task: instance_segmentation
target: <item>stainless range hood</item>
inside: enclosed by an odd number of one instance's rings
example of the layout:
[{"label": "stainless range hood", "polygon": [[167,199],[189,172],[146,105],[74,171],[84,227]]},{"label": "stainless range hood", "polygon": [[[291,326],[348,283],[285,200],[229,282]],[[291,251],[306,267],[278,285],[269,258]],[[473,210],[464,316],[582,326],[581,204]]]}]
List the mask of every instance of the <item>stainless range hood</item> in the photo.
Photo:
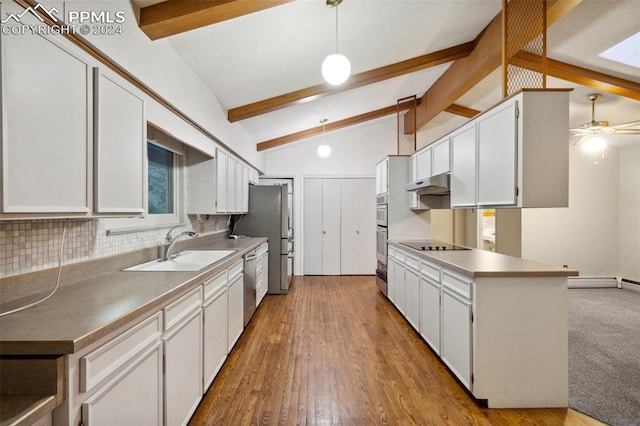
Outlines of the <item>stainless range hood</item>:
[{"label": "stainless range hood", "polygon": [[419,195],[448,195],[450,192],[450,173],[443,173],[431,177],[422,179],[413,183],[405,185],[405,190],[415,192]]}]

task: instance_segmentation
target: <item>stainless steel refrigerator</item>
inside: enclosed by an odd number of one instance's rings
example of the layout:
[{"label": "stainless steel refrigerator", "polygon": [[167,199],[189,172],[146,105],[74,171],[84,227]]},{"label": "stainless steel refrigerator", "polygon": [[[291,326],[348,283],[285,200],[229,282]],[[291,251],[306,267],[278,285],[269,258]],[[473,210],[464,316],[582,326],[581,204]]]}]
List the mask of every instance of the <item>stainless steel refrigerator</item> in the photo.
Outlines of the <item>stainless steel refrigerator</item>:
[{"label": "stainless steel refrigerator", "polygon": [[269,238],[268,283],[268,294],[287,294],[292,276],[292,251],[293,239],[291,233],[291,223],[289,215],[287,185],[249,185],[249,212],[237,221],[234,228],[234,233],[247,235],[253,237],[265,237]]}]

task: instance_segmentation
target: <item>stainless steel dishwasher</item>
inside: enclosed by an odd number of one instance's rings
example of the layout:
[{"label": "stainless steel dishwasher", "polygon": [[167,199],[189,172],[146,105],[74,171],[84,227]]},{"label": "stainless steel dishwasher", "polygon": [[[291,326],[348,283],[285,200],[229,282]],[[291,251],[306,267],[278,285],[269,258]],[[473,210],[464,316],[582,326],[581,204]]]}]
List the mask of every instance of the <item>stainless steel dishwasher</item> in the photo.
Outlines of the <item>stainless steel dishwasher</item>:
[{"label": "stainless steel dishwasher", "polygon": [[244,326],[248,324],[256,309],[256,251],[252,250],[244,255]]}]

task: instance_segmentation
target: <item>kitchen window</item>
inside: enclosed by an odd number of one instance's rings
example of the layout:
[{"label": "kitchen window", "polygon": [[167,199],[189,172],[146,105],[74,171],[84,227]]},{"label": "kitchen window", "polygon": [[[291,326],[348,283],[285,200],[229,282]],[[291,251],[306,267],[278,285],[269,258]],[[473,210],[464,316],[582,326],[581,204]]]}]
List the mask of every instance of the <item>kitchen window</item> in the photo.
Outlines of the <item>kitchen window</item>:
[{"label": "kitchen window", "polygon": [[175,154],[167,149],[149,142],[147,143],[148,161],[148,214],[175,214],[174,203],[174,158]]}]

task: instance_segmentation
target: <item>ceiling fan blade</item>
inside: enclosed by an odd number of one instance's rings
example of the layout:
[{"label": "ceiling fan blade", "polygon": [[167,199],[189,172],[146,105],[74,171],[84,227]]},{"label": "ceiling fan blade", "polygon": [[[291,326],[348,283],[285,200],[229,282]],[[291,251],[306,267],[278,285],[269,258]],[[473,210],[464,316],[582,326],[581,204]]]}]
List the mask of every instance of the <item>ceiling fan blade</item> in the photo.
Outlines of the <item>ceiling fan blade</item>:
[{"label": "ceiling fan blade", "polygon": [[623,134],[630,135],[639,134],[640,136],[640,129],[616,129],[615,134]]},{"label": "ceiling fan blade", "polygon": [[618,129],[622,129],[630,127],[639,126],[640,126],[640,120],[635,120],[637,121],[626,122],[628,123],[623,123],[612,126],[613,128]]},{"label": "ceiling fan blade", "polygon": [[575,135],[573,136],[585,135],[590,133],[588,130],[576,128],[572,128],[568,130]]}]

